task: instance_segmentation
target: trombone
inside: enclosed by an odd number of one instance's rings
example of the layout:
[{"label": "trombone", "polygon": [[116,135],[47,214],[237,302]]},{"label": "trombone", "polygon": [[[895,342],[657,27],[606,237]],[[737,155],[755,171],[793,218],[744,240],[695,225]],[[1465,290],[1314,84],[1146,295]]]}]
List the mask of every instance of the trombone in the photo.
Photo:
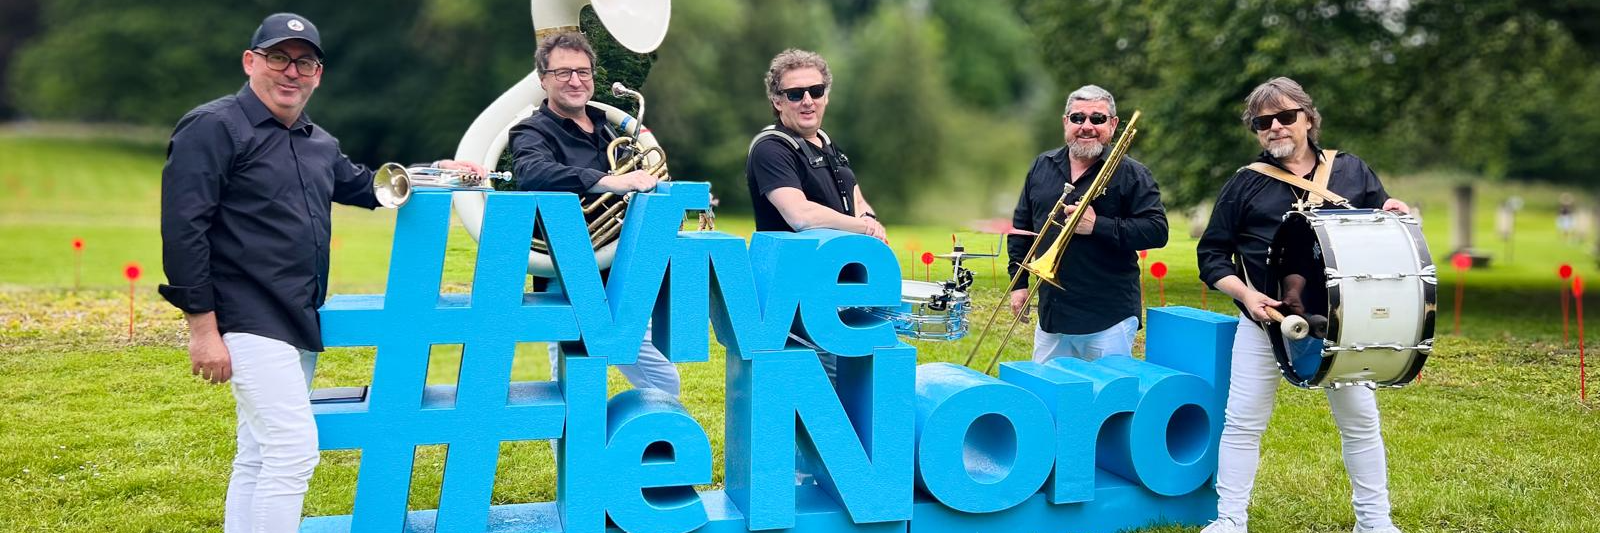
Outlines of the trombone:
[{"label": "trombone", "polygon": [[[1136,110],[1121,135],[1113,145],[1105,163],[1076,204],[1077,208],[1065,223],[1056,222],[1060,214],[1065,208],[1067,199],[1076,188],[1069,181],[1051,211],[1033,244],[1024,256],[1025,262],[1018,265],[1019,269],[1007,285],[1007,291],[1003,292],[1002,299],[992,311],[963,365],[969,368],[1002,307],[1006,307],[1010,287],[1014,286],[1027,272],[1056,287],[1062,287],[1059,269],[1065,250],[1084,214],[1088,203],[1104,194],[1110,178],[1118,167],[1137,132],[1137,125],[1141,112]],[[1019,320],[1012,321],[1000,344],[986,366],[984,373],[991,374],[1012,335]],[[1060,228],[1052,243],[1038,256],[1034,255],[1041,241],[1045,239],[1052,225]],[[1032,299],[1037,284],[1030,284],[1025,301]]]}]

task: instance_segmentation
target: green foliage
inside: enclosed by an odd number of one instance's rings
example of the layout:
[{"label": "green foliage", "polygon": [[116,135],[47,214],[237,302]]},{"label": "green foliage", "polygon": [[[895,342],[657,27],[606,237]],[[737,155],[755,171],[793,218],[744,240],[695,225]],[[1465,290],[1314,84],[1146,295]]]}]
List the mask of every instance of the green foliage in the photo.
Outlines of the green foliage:
[{"label": "green foliage", "polygon": [[828,123],[835,139],[845,151],[869,201],[887,218],[905,220],[913,193],[944,182],[941,164],[952,137],[941,118],[942,111],[953,108],[953,101],[945,87],[943,66],[939,59],[942,37],[926,18],[896,4],[884,3],[856,36],[846,76],[836,75],[836,83],[829,101]]},{"label": "green foliage", "polygon": [[[1250,160],[1259,147],[1239,121],[1245,95],[1256,85],[1278,75],[1300,80],[1323,112],[1322,138],[1325,146],[1358,153],[1385,174],[1438,167],[1460,169],[1494,178],[1506,176],[1567,180],[1593,175],[1594,163],[1566,156],[1593,144],[1597,111],[1592,59],[1578,53],[1564,24],[1583,22],[1549,18],[1516,2],[1411,2],[1409,7],[1355,0],[1247,0],[1223,3],[1183,3],[1112,0],[1065,2],[1038,0],[1023,3],[1047,68],[1064,89],[1095,82],[1116,93],[1123,109],[1144,109],[1147,117],[1132,153],[1156,172],[1172,206],[1207,200],[1236,167]],[[1561,149],[1547,150],[1553,140]]]}]

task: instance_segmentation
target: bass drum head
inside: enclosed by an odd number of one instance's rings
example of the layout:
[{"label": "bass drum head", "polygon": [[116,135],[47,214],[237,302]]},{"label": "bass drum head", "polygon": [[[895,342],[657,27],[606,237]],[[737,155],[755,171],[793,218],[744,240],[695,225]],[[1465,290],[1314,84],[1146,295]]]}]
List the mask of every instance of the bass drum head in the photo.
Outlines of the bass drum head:
[{"label": "bass drum head", "polygon": [[[1286,304],[1285,315],[1301,315],[1308,318],[1321,316],[1324,321],[1333,316],[1326,280],[1325,236],[1319,234],[1310,222],[1316,215],[1299,212],[1289,212],[1280,226],[1269,249],[1267,265],[1267,278],[1277,291],[1270,295]],[[1323,355],[1324,339],[1312,335],[1296,341],[1284,335],[1279,324],[1271,323],[1267,328],[1275,355],[1286,378],[1300,386],[1320,381],[1326,372]],[[1337,332],[1330,329],[1326,335],[1336,341]]]}]

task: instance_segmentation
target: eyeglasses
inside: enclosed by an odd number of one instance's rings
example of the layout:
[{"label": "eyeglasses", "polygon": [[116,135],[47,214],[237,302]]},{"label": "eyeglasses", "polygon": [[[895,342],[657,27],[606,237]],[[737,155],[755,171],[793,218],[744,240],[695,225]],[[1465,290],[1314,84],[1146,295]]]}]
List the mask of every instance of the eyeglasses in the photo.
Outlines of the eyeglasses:
[{"label": "eyeglasses", "polygon": [[1084,113],[1073,113],[1067,116],[1068,120],[1074,124],[1083,124],[1086,120],[1096,126],[1105,124],[1111,117],[1105,114],[1097,112],[1087,115]]},{"label": "eyeglasses", "polygon": [[275,71],[285,71],[292,62],[300,75],[313,76],[318,74],[323,66],[323,62],[311,57],[291,58],[286,54],[275,51],[264,51],[252,49],[251,52],[265,58],[268,67]]},{"label": "eyeglasses", "polygon": [[1285,126],[1296,124],[1299,112],[1303,111],[1303,108],[1295,108],[1293,109],[1285,110],[1275,114],[1257,116],[1250,119],[1250,126],[1253,131],[1258,132],[1270,129],[1274,120]]},{"label": "eyeglasses", "polygon": [[545,72],[546,74],[551,75],[559,82],[568,82],[575,74],[580,81],[590,81],[593,77],[594,72],[592,68],[562,68]]},{"label": "eyeglasses", "polygon": [[824,84],[818,84],[807,87],[798,87],[785,89],[781,89],[779,92],[784,95],[789,102],[799,102],[803,100],[805,94],[809,93],[813,99],[819,99],[825,95],[827,86]]}]

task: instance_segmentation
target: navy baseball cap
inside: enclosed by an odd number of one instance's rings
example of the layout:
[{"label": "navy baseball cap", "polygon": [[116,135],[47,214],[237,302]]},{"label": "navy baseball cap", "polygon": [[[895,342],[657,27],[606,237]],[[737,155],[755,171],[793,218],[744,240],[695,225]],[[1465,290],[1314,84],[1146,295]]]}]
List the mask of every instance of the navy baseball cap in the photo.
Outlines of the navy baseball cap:
[{"label": "navy baseball cap", "polygon": [[307,18],[291,13],[276,13],[265,18],[255,32],[251,42],[251,49],[264,49],[290,39],[300,39],[306,41],[314,50],[319,58],[324,57],[318,30]]}]

